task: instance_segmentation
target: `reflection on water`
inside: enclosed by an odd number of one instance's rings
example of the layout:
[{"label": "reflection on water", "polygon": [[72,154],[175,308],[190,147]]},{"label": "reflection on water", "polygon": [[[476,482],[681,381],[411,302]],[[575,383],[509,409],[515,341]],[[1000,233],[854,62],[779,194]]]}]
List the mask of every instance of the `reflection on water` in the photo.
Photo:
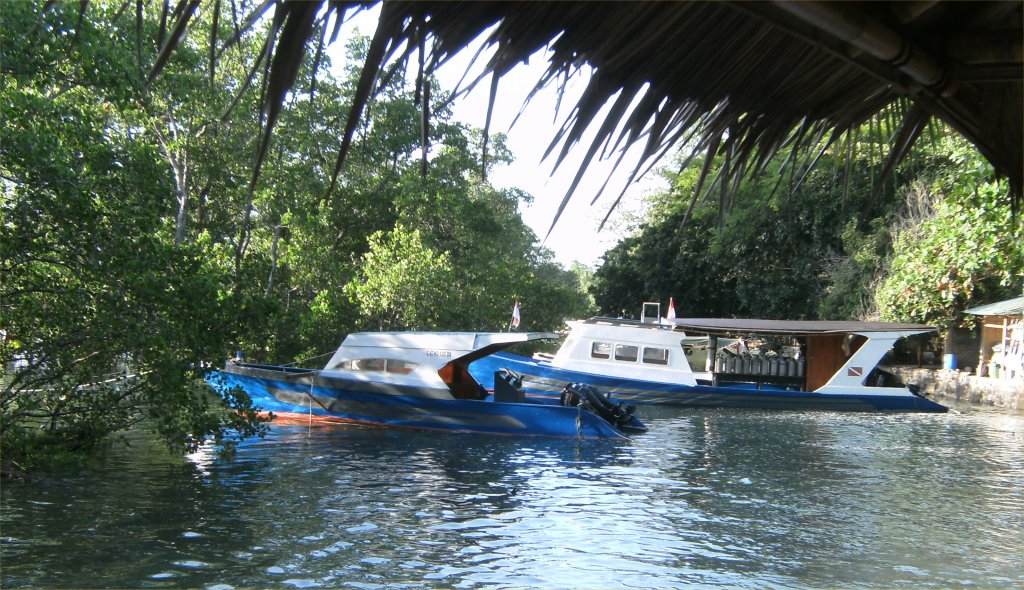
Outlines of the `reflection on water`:
[{"label": "reflection on water", "polygon": [[315,587],[398,588],[407,587],[666,588],[679,587],[778,588],[1011,587],[1024,584],[1024,416],[964,407],[946,415],[789,413],[643,409],[650,431],[628,442],[574,441],[455,435],[360,428],[276,427],[267,439],[244,443],[230,460],[206,449],[184,461],[143,450],[121,451],[103,469],[63,474],[39,481],[4,484],[1,587]]}]

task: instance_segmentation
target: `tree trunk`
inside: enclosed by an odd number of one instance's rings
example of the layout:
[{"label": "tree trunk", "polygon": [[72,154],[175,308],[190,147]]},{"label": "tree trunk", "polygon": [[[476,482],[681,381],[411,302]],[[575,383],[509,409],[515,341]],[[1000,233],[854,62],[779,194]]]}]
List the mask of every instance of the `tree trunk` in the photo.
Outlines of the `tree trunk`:
[{"label": "tree trunk", "polygon": [[178,199],[179,207],[177,216],[175,236],[174,242],[175,246],[178,246],[184,241],[187,218],[187,213],[189,196],[187,187],[179,187]]},{"label": "tree trunk", "polygon": [[273,283],[273,279],[278,259],[278,244],[283,230],[288,227],[285,225],[276,225],[274,231],[274,237],[271,246],[270,254],[271,258],[271,267],[265,292],[265,295],[269,296],[272,290]]}]

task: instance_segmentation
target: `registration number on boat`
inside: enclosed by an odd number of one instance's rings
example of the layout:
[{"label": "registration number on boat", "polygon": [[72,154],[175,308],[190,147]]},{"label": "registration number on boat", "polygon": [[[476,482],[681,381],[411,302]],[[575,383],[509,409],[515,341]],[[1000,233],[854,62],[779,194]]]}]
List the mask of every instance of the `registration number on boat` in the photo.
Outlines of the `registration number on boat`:
[{"label": "registration number on boat", "polygon": [[451,351],[435,350],[427,350],[426,353],[427,356],[438,357],[445,357],[449,358],[453,356]]}]

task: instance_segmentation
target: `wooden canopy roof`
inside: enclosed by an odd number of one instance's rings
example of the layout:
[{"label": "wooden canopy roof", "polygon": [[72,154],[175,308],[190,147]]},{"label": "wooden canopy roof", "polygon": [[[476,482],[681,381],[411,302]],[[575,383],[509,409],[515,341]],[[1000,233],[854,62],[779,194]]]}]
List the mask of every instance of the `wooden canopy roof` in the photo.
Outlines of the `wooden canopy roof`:
[{"label": "wooden canopy roof", "polygon": [[[493,98],[500,90],[500,77],[539,50],[551,48],[548,71],[539,84],[562,83],[585,62],[594,68],[586,90],[552,139],[550,150],[560,160],[592,123],[598,131],[576,181],[591,160],[619,147],[642,144],[643,160],[632,173],[637,176],[664,154],[687,147],[695,154],[726,155],[725,180],[758,170],[776,150],[814,146],[819,138],[834,138],[894,104],[901,120],[892,139],[890,164],[905,156],[931,116],[942,120],[968,138],[1010,183],[1013,202],[1019,201],[1024,175],[1024,103],[1022,99],[1024,16],[1021,1],[893,1],[847,2],[782,0],[745,2],[713,1],[610,2],[384,1],[347,126],[338,171],[365,106],[389,63],[417,61],[421,72],[427,74],[488,30],[488,43],[496,49],[486,68]],[[272,65],[267,95],[268,123],[264,145],[305,51],[330,37],[329,20],[334,16],[335,27],[345,13],[367,3],[338,1],[272,3],[266,0],[254,12],[276,7]],[[429,113],[430,96],[423,92],[424,111]],[[172,49],[177,37],[171,34],[165,50]],[[190,10],[179,12],[187,22]]]},{"label": "wooden canopy roof", "polygon": [[779,334],[801,336],[816,334],[836,334],[898,332],[907,335],[936,331],[935,327],[909,323],[896,323],[853,321],[766,320],[762,319],[704,318],[678,318],[673,321],[677,327],[687,331],[712,335],[755,334]]}]

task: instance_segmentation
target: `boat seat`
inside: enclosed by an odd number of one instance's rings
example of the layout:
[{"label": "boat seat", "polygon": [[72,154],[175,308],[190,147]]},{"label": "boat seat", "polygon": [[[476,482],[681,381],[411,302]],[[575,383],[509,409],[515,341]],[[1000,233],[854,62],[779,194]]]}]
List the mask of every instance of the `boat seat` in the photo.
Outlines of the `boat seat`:
[{"label": "boat seat", "polygon": [[510,371],[503,369],[495,372],[494,377],[494,402],[525,403],[525,395],[521,388],[521,377]]}]

